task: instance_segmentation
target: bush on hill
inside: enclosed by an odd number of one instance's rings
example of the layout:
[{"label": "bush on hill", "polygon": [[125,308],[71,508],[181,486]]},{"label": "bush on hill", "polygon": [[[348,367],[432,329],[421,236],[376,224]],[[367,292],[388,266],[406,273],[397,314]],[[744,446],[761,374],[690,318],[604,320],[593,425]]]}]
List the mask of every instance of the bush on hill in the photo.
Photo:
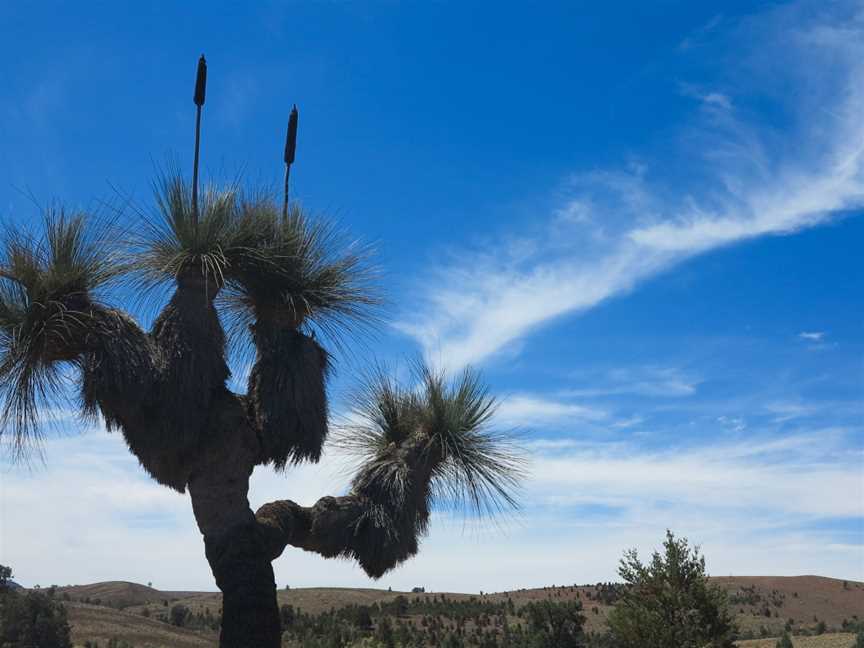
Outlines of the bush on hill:
[{"label": "bush on hill", "polygon": [[733,646],[736,632],[724,590],[709,583],[705,567],[705,561],[698,548],[690,548],[686,539],[676,539],[672,531],[668,531],[662,553],[655,551],[650,562],[644,565],[635,550],[626,551],[618,570],[627,587],[609,618],[609,627],[616,644],[623,648],[667,648],[672,645],[681,648],[729,648]]},{"label": "bush on hill", "polygon": [[20,594],[8,586],[12,573],[11,568],[0,565],[0,646],[12,648],[72,648],[69,626],[64,606],[48,594],[36,591]]}]

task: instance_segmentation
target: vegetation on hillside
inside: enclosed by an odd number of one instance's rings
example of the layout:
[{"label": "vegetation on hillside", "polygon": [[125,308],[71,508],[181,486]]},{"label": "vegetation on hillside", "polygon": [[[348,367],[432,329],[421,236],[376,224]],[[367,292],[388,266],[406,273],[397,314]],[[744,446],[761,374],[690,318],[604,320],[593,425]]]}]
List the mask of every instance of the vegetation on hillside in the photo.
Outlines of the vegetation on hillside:
[{"label": "vegetation on hillside", "polygon": [[[615,646],[606,626],[607,614],[623,597],[626,587],[624,583],[599,583],[591,585],[572,585],[481,595],[429,593],[424,591],[403,593],[374,590],[285,588],[280,593],[280,619],[285,647],[319,646],[376,647],[391,645],[403,648],[450,646],[487,647],[564,645],[609,648]],[[74,645],[89,648],[142,648],[160,646],[191,648],[212,648],[219,629],[220,595],[190,592],[163,592],[129,583],[103,583],[88,586],[47,588],[37,591],[67,605]],[[861,584],[851,582],[846,589],[830,579],[723,579],[731,599],[736,592],[747,591],[752,598],[781,600],[777,588],[760,589],[751,583],[786,581],[785,589],[810,625],[797,623],[789,634],[794,648],[852,648],[861,627],[858,619],[864,609],[864,599],[858,604]],[[825,634],[817,635],[819,623],[813,620],[821,602],[843,610],[846,618],[832,616]],[[781,631],[764,628],[755,634],[766,639],[735,643],[743,648],[775,648]],[[749,630],[741,633],[742,638],[753,635]]]},{"label": "vegetation on hillside", "polygon": [[11,567],[0,565],[0,648],[72,648],[66,610],[61,604],[54,600],[51,592],[45,593],[34,591],[19,593],[10,587],[9,582],[12,577]]}]

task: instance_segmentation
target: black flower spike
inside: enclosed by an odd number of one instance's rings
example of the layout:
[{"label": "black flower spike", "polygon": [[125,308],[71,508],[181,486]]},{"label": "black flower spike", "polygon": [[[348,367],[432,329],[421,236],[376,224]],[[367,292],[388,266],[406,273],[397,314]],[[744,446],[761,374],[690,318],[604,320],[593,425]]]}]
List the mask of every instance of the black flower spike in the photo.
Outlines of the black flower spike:
[{"label": "black flower spike", "polygon": [[284,161],[286,165],[291,165],[295,160],[296,142],[298,122],[298,111],[296,105],[294,105],[289,117],[288,128],[286,138],[286,142],[284,156]]},{"label": "black flower spike", "polygon": [[203,54],[202,54],[198,62],[196,82],[194,96],[193,100],[196,105],[200,107],[204,105],[205,101],[206,88],[207,68],[206,60]]},{"label": "black flower spike", "polygon": [[205,101],[207,69],[206,60],[203,53],[198,62],[195,90],[193,100],[197,107],[196,112],[195,143],[193,169],[192,198],[192,220],[193,224],[197,229],[198,217],[198,180],[200,137],[201,111]]},{"label": "black flower spike", "polygon": [[283,219],[287,219],[289,200],[289,182],[291,166],[295,159],[297,130],[298,124],[298,111],[296,105],[294,105],[289,118],[284,155],[285,169],[284,196],[283,207]]}]

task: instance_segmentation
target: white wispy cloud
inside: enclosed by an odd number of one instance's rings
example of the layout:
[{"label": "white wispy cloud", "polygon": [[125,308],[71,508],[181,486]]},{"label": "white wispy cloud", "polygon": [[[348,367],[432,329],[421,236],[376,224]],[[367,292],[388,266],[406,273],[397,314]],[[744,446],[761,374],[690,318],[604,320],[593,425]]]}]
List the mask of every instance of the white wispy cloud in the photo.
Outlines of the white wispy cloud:
[{"label": "white wispy cloud", "polygon": [[575,377],[583,382],[590,382],[591,386],[577,387],[566,390],[567,395],[577,397],[591,397],[630,394],[652,397],[685,397],[695,394],[701,379],[674,367],[646,367],[625,367],[608,370],[598,375],[579,376]]},{"label": "white wispy cloud", "polygon": [[705,89],[693,84],[683,83],[679,87],[682,95],[696,99],[702,102],[707,110],[718,109],[725,111],[732,110],[732,101],[728,95],[722,92],[709,90]]},{"label": "white wispy cloud", "polygon": [[775,415],[774,421],[780,423],[810,416],[817,412],[819,408],[812,404],[807,404],[799,402],[787,401],[776,401],[765,404],[764,408],[769,412]]},{"label": "white wispy cloud", "polygon": [[602,421],[608,418],[608,412],[595,407],[524,394],[513,394],[502,400],[496,412],[495,421],[498,426],[519,428],[524,427],[534,429],[563,422],[584,421]]},{"label": "white wispy cloud", "polygon": [[802,124],[780,134],[741,118],[730,95],[736,90],[701,92],[698,123],[681,126],[692,149],[662,165],[686,165],[693,186],[665,186],[645,164],[631,165],[625,171],[595,171],[572,178],[572,198],[549,214],[544,236],[513,239],[458,253],[426,283],[425,303],[395,325],[420,343],[430,359],[452,369],[507,351],[537,328],[564,314],[583,312],[694,255],[751,238],[787,234],[821,224],[864,203],[864,66],[864,20],[859,13],[835,23],[788,24],[801,13],[791,9],[772,12],[758,26],[763,37],[752,39],[761,50],[744,54],[742,59],[786,60],[788,75],[779,82],[803,88],[801,92],[785,91],[790,103],[784,107]]},{"label": "white wispy cloud", "polygon": [[820,331],[814,331],[812,332],[803,332],[799,333],[798,337],[804,340],[815,342],[821,342],[825,336],[825,333]]},{"label": "white wispy cloud", "polygon": [[724,415],[717,417],[717,422],[721,424],[725,429],[735,432],[741,432],[747,429],[747,423],[743,418]]},{"label": "white wispy cloud", "polygon": [[741,517],[758,512],[788,524],[807,519],[860,516],[864,487],[860,471],[861,451],[846,451],[845,460],[832,451],[844,447],[838,443],[839,432],[818,431],[784,438],[764,438],[705,446],[649,452],[623,444],[579,443],[558,445],[552,450],[539,446],[540,454],[533,459],[535,475],[530,488],[538,499],[547,498],[556,505],[582,502],[588,493],[592,502],[633,510],[650,510],[663,502],[677,509],[693,507],[708,515],[711,510],[736,511]]}]

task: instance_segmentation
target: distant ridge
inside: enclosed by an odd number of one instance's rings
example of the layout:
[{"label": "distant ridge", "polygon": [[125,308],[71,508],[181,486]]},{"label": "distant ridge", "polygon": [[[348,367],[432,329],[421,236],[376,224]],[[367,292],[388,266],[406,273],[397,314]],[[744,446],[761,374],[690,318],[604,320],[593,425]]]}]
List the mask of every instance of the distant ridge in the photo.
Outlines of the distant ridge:
[{"label": "distant ridge", "polygon": [[[107,600],[115,601],[120,598],[134,598],[143,602],[161,600],[165,598],[184,598],[202,596],[220,595],[216,590],[162,590],[130,581],[119,581],[102,581],[89,584],[58,586],[56,591],[69,593],[74,599],[77,595],[102,597]],[[711,576],[709,580],[720,585],[755,584],[787,588],[794,585],[800,585],[831,589],[846,582],[853,589],[864,591],[864,582],[814,575],[780,576],[734,575],[732,576]],[[329,587],[297,587],[286,591],[297,592],[327,591],[337,595],[341,592],[349,596],[353,593],[373,593],[395,596],[399,594],[416,596],[417,592],[388,590],[376,588]],[[548,591],[553,588],[566,589],[571,585],[553,585],[542,587],[526,588],[500,592],[489,592],[484,590],[486,596],[496,596]],[[480,592],[460,592],[441,590],[434,593],[457,596],[478,596]],[[8,581],[13,588],[23,588],[18,583]],[[581,583],[579,587],[595,583]]]},{"label": "distant ridge", "polygon": [[90,584],[58,587],[57,591],[62,594],[68,594],[72,600],[81,601],[88,599],[92,601],[99,600],[102,604],[121,609],[171,599],[183,599],[206,595],[218,595],[218,592],[180,591],[162,591],[149,586],[127,581],[104,581]]},{"label": "distant ridge", "polygon": [[[221,594],[217,592],[185,591],[166,591],[127,581],[111,581],[82,585],[58,587],[55,594],[66,602],[75,644],[81,644],[86,640],[98,640],[101,645],[115,636],[136,645],[168,645],[178,648],[216,648],[215,633],[178,628],[157,620],[175,605],[184,605],[194,613],[218,615],[221,605]],[[737,576],[715,577],[710,579],[729,593],[731,607],[741,630],[758,636],[763,627],[776,638],[789,618],[798,624],[811,624],[814,618],[824,621],[830,628],[840,628],[844,620],[864,619],[864,582],[808,575],[787,577],[771,576]],[[589,631],[602,631],[607,617],[613,606],[604,603],[603,588],[590,584],[533,588],[494,593],[427,592],[419,593],[367,588],[294,588],[278,591],[279,605],[288,604],[309,614],[315,614],[350,605],[368,605],[387,603],[401,595],[409,599],[445,596],[450,600],[466,600],[472,597],[491,602],[512,600],[517,608],[531,601],[546,600],[561,602],[578,598],[583,603]]]}]

